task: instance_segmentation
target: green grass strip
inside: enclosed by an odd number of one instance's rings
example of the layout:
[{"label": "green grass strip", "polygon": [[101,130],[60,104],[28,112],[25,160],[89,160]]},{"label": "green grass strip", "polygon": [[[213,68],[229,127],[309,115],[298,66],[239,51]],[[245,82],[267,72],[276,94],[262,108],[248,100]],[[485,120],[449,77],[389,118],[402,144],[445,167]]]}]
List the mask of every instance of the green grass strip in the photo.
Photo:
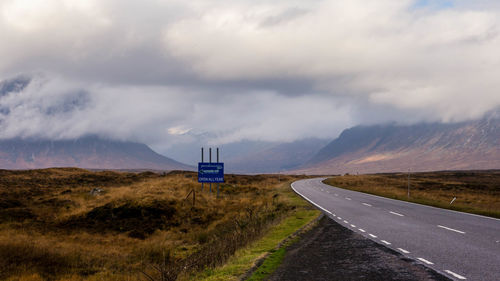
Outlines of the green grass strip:
[{"label": "green grass strip", "polygon": [[251,277],[246,280],[248,281],[258,281],[262,280],[267,277],[276,270],[281,263],[284,258],[286,251],[286,247],[282,247],[277,250],[273,252],[268,256],[260,267],[253,273]]},{"label": "green grass strip", "polygon": [[[252,268],[258,259],[269,253],[273,252],[263,264],[266,268],[262,268],[262,275],[265,272],[271,272],[277,267],[284,257],[285,249],[283,248],[275,250],[278,244],[295,232],[319,216],[320,212],[316,210],[310,210],[299,208],[288,217],[283,220],[278,224],[270,229],[261,239],[253,243],[248,247],[238,250],[233,257],[229,259],[225,265],[214,269],[208,269],[188,279],[193,280],[216,281],[236,280],[246,272]],[[260,279],[250,279],[253,280],[262,280]]]}]

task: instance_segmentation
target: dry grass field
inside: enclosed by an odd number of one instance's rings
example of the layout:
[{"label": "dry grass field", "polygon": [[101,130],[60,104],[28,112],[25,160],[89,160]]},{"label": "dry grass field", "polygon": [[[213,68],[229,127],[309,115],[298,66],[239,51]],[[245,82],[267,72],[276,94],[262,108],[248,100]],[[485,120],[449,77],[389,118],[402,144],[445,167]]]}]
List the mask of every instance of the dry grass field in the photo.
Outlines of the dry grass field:
[{"label": "dry grass field", "polygon": [[[0,170],[0,280],[175,280],[179,276],[221,264],[238,249],[261,236],[265,230],[291,212],[296,207],[290,198],[288,183],[299,178],[292,176],[281,176],[281,182],[274,176],[248,176],[226,175],[226,182],[221,185],[221,195],[219,199],[207,192],[208,184],[203,193],[194,172],[174,172],[164,175],[148,172],[142,173],[92,172],[80,169],[65,168],[25,171],[10,171]],[[185,198],[192,189],[196,190],[196,201],[193,207],[192,197]],[[102,191],[90,193],[95,187]]]},{"label": "dry grass field", "polygon": [[[404,173],[381,174],[365,175],[347,175],[334,177],[326,180],[325,183],[335,186],[396,199],[403,200],[449,209],[473,213],[500,218],[500,171],[448,171],[444,172],[434,172],[414,173],[410,174],[410,199],[407,195],[408,179],[408,174]],[[451,204],[450,203],[455,196],[456,200]]]}]

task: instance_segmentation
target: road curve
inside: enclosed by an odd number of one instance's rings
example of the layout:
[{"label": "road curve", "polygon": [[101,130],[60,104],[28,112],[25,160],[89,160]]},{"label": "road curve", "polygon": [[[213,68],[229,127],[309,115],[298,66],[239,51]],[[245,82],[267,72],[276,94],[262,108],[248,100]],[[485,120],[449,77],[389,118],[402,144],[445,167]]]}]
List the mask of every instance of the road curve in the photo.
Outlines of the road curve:
[{"label": "road curve", "polygon": [[324,177],[297,181],[291,184],[293,190],[321,210],[332,219],[344,226],[376,242],[392,249],[433,269],[454,280],[500,280],[500,220],[492,218],[442,209],[390,199],[334,187],[322,183]]}]

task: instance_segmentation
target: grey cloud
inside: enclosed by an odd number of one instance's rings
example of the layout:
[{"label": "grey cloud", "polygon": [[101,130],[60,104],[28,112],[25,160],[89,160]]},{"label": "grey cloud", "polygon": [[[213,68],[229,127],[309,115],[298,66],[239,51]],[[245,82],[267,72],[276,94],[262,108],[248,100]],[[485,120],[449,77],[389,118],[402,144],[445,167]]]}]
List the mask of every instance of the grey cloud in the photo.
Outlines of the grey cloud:
[{"label": "grey cloud", "polygon": [[334,137],[344,128],[358,123],[438,121],[449,122],[477,118],[500,105],[500,52],[500,7],[496,1],[453,1],[452,6],[445,5],[429,8],[415,6],[416,0],[384,0],[369,2],[361,0],[287,1],[176,1],[97,1],[45,0],[27,5],[24,1],[4,0],[0,5],[0,80],[22,73],[35,79],[16,94],[0,95],[0,138],[19,137],[71,138],[89,134],[97,134],[113,138],[139,140],[164,148],[176,142],[193,142],[200,138],[215,144],[243,140],[287,141],[305,137]]}]

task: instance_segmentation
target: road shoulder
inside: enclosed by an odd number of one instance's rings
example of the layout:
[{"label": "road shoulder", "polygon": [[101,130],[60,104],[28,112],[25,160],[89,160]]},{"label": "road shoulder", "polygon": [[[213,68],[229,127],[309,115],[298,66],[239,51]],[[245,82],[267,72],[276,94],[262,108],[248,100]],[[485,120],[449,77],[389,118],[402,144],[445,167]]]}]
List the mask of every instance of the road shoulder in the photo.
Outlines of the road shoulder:
[{"label": "road shoulder", "polygon": [[325,216],[315,228],[303,234],[298,242],[288,247],[282,263],[268,280],[386,280],[448,280],[449,279],[426,267],[362,236],[347,229]]}]

